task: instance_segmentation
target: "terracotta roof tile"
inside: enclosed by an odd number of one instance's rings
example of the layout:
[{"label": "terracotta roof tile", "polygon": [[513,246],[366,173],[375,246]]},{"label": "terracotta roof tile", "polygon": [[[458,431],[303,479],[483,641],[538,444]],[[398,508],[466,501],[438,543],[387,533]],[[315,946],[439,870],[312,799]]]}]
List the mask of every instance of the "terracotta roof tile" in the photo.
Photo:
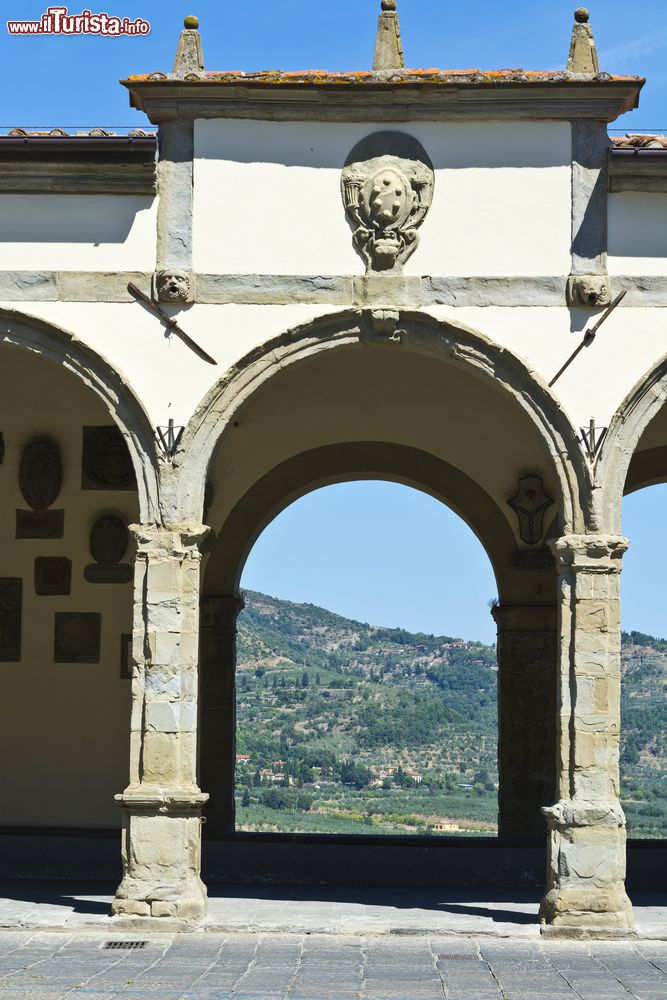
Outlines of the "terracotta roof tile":
[{"label": "terracotta roof tile", "polygon": [[591,78],[559,71],[527,71],[520,69],[482,70],[478,69],[446,70],[432,69],[401,69],[379,72],[332,72],[324,70],[290,71],[271,70],[256,72],[233,71],[188,73],[183,76],[158,72],[130,76],[124,83],[163,82],[167,83],[180,82],[204,85],[208,84],[227,85],[249,84],[272,85],[281,84],[322,85],[362,85],[375,86],[418,84],[469,84],[474,85],[504,83],[561,83],[571,81],[578,84],[590,81],[595,83],[616,82],[636,82],[644,78],[601,73]]},{"label": "terracotta roof tile", "polygon": [[667,136],[661,135],[627,135],[624,137],[616,137],[612,138],[612,147],[617,148],[654,149],[667,149]]}]

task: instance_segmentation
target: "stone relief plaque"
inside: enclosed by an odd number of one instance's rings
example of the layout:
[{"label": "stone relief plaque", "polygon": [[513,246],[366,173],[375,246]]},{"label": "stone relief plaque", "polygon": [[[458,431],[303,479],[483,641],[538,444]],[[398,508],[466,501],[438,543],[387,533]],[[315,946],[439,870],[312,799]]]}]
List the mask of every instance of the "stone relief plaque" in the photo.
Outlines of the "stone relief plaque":
[{"label": "stone relief plaque", "polygon": [[119,427],[113,426],[83,427],[82,490],[97,490],[124,491],[136,489],[136,480],[129,452]]},{"label": "stone relief plaque", "polygon": [[15,537],[20,540],[31,539],[61,539],[64,534],[64,510],[36,511],[28,511],[16,510],[16,524]]},{"label": "stone relief plaque", "polygon": [[72,563],[68,558],[60,557],[37,557],[35,561],[34,574],[35,593],[39,596],[67,596],[71,594]]},{"label": "stone relief plaque", "polygon": [[419,241],[418,231],[431,207],[435,178],[433,166],[422,145],[414,138],[403,133],[386,131],[373,134],[357,144],[348,157],[342,174],[341,187],[346,216],[353,231],[353,244],[365,263],[368,272],[402,272],[403,266],[417,248]]},{"label": "stone relief plaque", "polygon": [[127,550],[129,538],[127,527],[121,519],[112,515],[105,515],[96,521],[90,533],[90,550],[95,563],[86,567],[84,575],[87,582],[96,584],[103,583],[126,583],[132,581],[133,571],[131,566],[121,562]]},{"label": "stone relief plaque", "polygon": [[19,485],[25,501],[33,510],[42,511],[51,507],[59,495],[62,487],[62,462],[58,446],[50,438],[35,438],[23,449],[19,469]]},{"label": "stone relief plaque", "polygon": [[60,450],[57,444],[47,437],[40,437],[32,440],[23,450],[20,461],[19,472],[19,485],[24,498],[32,509],[28,511],[16,510],[16,530],[15,534],[17,539],[39,539],[62,538],[64,531],[64,510],[48,510],[59,496],[62,486],[62,466]]},{"label": "stone relief plaque", "polygon": [[120,662],[120,678],[123,680],[132,680],[133,675],[132,662],[132,634],[123,634],[121,637]]},{"label": "stone relief plaque", "polygon": [[544,491],[542,478],[534,475],[520,478],[518,493],[507,502],[517,515],[519,521],[520,537],[522,541],[529,545],[535,545],[544,538],[544,523],[546,511],[555,503]]},{"label": "stone relief plaque", "polygon": [[522,571],[528,571],[549,570],[555,568],[555,559],[551,552],[547,549],[542,548],[538,550],[517,550],[514,556],[513,563],[515,569]]},{"label": "stone relief plaque", "polygon": [[100,613],[57,613],[55,616],[54,663],[89,663],[94,664],[100,662],[101,635],[101,623],[102,617]]},{"label": "stone relief plaque", "polygon": [[18,578],[0,578],[0,662],[20,662],[21,658],[22,590],[22,580]]}]

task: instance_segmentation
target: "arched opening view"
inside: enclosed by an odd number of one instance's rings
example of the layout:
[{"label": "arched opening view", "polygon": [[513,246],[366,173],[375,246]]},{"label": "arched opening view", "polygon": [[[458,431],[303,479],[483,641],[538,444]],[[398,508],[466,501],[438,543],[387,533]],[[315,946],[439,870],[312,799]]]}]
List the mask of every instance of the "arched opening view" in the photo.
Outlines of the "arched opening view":
[{"label": "arched opening view", "polygon": [[327,487],[306,495],[278,516],[256,542],[242,577],[246,606],[237,623],[236,829],[242,831],[377,835],[497,835],[497,671],[494,624],[489,611],[489,597],[497,591],[492,569],[480,543],[461,519],[433,497],[393,482],[354,482]]},{"label": "arched opening view", "polygon": [[667,531],[664,520],[664,512],[667,506],[667,483],[638,490],[626,497],[623,506],[623,531],[631,543],[625,559],[622,581],[622,698],[621,759],[622,804],[626,814],[629,837],[667,840],[667,613],[663,575],[664,562],[667,555]]},{"label": "arched opening view", "polygon": [[4,829],[116,829],[121,826],[121,813],[113,798],[127,783],[129,756],[133,554],[127,525],[138,521],[139,509],[135,474],[123,437],[102,401],[73,374],[31,351],[2,344],[0,348],[0,662],[3,695],[0,713],[0,781],[3,790],[0,826]]}]

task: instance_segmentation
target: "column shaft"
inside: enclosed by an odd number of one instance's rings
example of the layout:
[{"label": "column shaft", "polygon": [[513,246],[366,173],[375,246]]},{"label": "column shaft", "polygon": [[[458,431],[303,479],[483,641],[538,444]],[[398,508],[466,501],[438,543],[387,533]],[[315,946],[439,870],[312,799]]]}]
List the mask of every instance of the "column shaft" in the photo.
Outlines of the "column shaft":
[{"label": "column shaft", "polygon": [[135,605],[133,635],[133,671],[130,785],[118,799],[123,811],[123,878],[113,905],[114,914],[192,919],[203,918],[206,907],[206,892],[200,878],[201,810],[207,797],[201,793],[196,783],[200,545],[208,530],[202,527],[165,529],[153,526],[135,527],[138,546],[135,580]]},{"label": "column shaft", "polygon": [[560,663],[558,765],[559,800],[555,806],[543,809],[550,829],[547,892],[541,910],[542,922],[563,927],[578,927],[591,931],[626,930],[633,927],[632,907],[625,891],[626,845],[625,819],[619,800],[620,675],[620,574],[627,541],[617,536],[590,536],[561,537],[552,546],[559,568],[560,606]]},{"label": "column shaft", "polygon": [[557,689],[557,617],[555,608],[535,606],[499,606],[492,611],[498,627],[499,741],[498,749],[499,771],[499,836],[504,837],[546,837],[546,828],[541,809],[545,802],[551,802],[555,796]]},{"label": "column shaft", "polygon": [[225,597],[205,597],[202,602],[201,635],[201,782],[209,797],[206,813],[206,838],[233,833],[235,824],[236,683],[236,621],[244,603],[239,596]]}]

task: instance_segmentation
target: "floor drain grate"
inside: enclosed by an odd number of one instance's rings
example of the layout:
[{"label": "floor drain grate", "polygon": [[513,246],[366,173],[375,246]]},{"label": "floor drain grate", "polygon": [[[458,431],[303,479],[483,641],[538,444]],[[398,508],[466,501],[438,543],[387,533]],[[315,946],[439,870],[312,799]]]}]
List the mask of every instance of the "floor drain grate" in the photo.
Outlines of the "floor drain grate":
[{"label": "floor drain grate", "polygon": [[437,954],[437,960],[442,961],[480,961],[480,956],[476,954]]},{"label": "floor drain grate", "polygon": [[144,941],[109,941],[104,944],[104,949],[109,950],[139,950],[144,948],[148,942]]}]

